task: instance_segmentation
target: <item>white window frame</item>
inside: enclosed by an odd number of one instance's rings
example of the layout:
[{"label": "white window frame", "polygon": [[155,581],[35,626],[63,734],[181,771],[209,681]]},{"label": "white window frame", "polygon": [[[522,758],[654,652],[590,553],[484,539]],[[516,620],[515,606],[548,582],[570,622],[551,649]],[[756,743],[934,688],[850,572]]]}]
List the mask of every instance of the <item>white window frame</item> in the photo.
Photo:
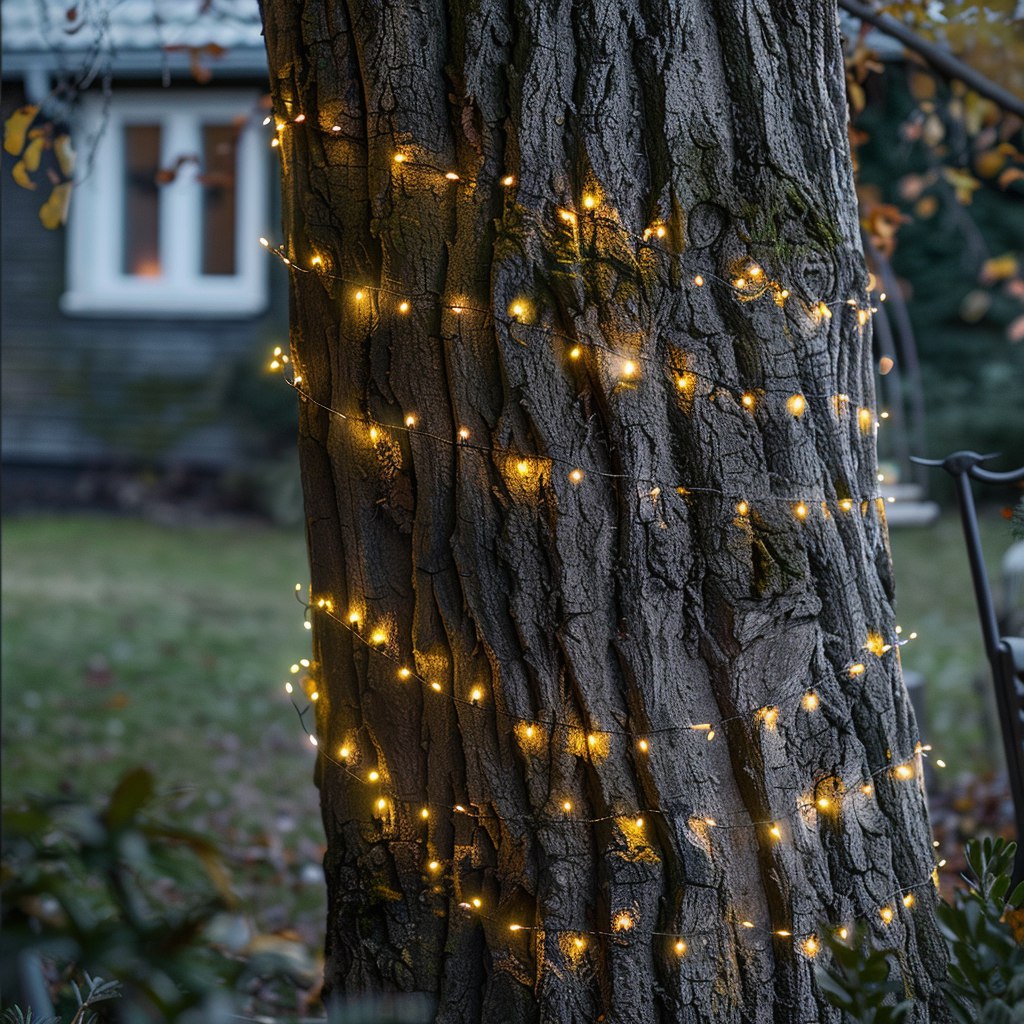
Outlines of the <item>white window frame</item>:
[{"label": "white window frame", "polygon": [[[96,95],[84,98],[81,113],[82,133],[77,142],[81,164],[91,161],[73,190],[68,227],[67,287],[59,305],[65,314],[91,316],[163,316],[177,318],[231,318],[257,315],[267,308],[267,261],[256,240],[267,231],[267,156],[254,120],[259,92],[168,89],[155,92],[116,93],[107,100]],[[161,125],[161,166],[171,168],[180,156],[202,152],[202,125],[228,124],[247,113],[251,117],[239,134],[236,166],[235,275],[205,275],[201,274],[203,189],[195,180],[199,168],[190,162],[181,167],[173,182],[159,187],[161,277],[134,276],[123,272],[124,218],[124,128],[135,123]]]}]

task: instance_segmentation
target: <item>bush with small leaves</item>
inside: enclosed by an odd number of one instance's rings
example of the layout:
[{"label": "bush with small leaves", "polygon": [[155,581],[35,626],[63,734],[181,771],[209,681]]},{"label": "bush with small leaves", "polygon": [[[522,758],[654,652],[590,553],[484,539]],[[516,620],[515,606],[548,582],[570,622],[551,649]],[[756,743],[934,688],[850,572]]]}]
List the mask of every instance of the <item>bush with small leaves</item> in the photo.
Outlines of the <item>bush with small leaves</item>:
[{"label": "bush with small leaves", "polygon": [[950,953],[948,976],[944,988],[952,1013],[961,1024],[1024,1024],[1024,881],[1010,893],[1011,873],[1017,844],[1000,839],[973,840],[966,845],[966,859],[972,875],[964,876],[969,888],[956,892],[952,903],[940,903],[937,913]]}]

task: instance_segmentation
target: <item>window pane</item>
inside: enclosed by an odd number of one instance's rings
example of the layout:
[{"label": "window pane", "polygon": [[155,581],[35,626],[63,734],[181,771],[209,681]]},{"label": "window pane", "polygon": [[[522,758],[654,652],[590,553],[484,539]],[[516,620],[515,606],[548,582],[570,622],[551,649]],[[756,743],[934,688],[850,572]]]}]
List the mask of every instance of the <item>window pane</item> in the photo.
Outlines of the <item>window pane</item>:
[{"label": "window pane", "polygon": [[155,277],[161,274],[159,237],[160,233],[160,199],[157,175],[160,167],[161,129],[158,125],[126,125],[124,129],[125,177],[124,238],[124,255],[122,271],[127,275],[143,277]]},{"label": "window pane", "polygon": [[236,162],[238,127],[233,125],[204,125],[202,131],[203,157],[201,183],[203,188],[202,271],[203,275],[232,275],[236,273],[235,237],[236,233]]}]

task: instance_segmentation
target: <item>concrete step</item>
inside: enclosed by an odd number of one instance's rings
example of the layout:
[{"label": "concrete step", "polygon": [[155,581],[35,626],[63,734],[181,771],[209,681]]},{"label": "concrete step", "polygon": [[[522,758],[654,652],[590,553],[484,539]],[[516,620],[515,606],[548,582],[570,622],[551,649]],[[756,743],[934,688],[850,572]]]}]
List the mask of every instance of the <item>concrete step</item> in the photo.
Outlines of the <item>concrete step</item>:
[{"label": "concrete step", "polygon": [[938,519],[941,510],[937,503],[930,501],[898,501],[886,505],[886,519],[889,526],[894,527],[927,526],[932,524]]}]

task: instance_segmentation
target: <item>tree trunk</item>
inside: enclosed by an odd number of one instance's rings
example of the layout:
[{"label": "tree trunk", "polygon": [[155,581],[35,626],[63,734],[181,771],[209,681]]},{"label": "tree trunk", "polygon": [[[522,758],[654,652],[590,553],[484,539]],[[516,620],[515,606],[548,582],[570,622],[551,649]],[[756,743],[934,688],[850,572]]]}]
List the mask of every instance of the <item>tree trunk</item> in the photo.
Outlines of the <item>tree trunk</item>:
[{"label": "tree trunk", "polygon": [[310,554],[318,771],[327,840],[327,992],[424,991],[436,998],[438,1022],[794,1022],[839,1020],[815,986],[813,960],[827,931],[865,921],[874,945],[892,946],[919,1020],[939,1019],[933,992],[944,963],[933,919],[932,857],[912,711],[899,674],[884,507],[876,495],[869,306],[847,144],[842,58],[834,5],[737,0],[263,1],[282,174],[296,382]]}]

